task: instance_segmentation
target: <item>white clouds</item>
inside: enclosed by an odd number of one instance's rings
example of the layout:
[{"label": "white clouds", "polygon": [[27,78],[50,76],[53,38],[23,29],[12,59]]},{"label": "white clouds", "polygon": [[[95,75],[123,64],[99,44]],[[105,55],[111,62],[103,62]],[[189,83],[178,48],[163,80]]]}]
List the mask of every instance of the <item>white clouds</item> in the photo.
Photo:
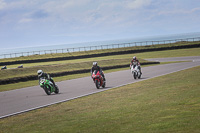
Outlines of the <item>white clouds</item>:
[{"label": "white clouds", "polygon": [[138,9],[142,8],[151,4],[151,0],[130,0],[126,2],[128,8],[131,9]]},{"label": "white clouds", "polygon": [[[116,0],[0,0],[0,27],[1,29],[0,34],[3,33],[3,29],[13,34],[19,31],[18,35],[26,35],[25,31],[29,31],[34,36],[35,31],[45,34],[54,35],[64,35],[76,37],[85,36],[90,37],[88,36],[101,35],[101,36],[108,35],[113,35],[124,37],[127,35],[140,34],[151,34],[151,32],[164,31],[169,29],[173,29],[178,30],[177,28],[180,22],[184,22],[180,27],[182,26],[184,31],[185,24],[187,24],[187,29],[192,28],[199,22],[200,24],[200,18],[197,16],[200,12],[200,3],[196,2],[199,0],[190,0],[189,2],[186,0]],[[193,23],[190,21],[193,20]],[[190,4],[187,3],[194,3]]]},{"label": "white clouds", "polygon": [[[68,14],[71,13],[71,14],[82,11],[82,8],[87,8],[92,4],[89,4],[89,1],[91,0],[66,0],[68,1],[64,0],[52,0],[54,1],[49,1],[43,4],[41,7],[43,9],[50,13],[59,15],[59,13],[61,13],[60,15],[64,15],[64,13]],[[87,5],[88,3],[88,7]],[[71,12],[72,11],[74,12]]]},{"label": "white clouds", "polygon": [[28,18],[21,18],[23,19],[19,20],[19,23],[27,23],[33,21],[32,19]]},{"label": "white clouds", "polygon": [[200,12],[200,8],[193,8],[191,9],[181,9],[167,10],[160,10],[158,13],[158,15],[181,15],[179,14],[186,15],[195,13],[199,13]]},{"label": "white clouds", "polygon": [[27,8],[32,9],[30,8],[32,3],[25,0],[11,1],[6,1],[1,0],[0,2],[1,4],[1,1],[3,1],[4,5],[4,9],[7,10],[16,10],[25,9]]},{"label": "white clouds", "polygon": [[191,11],[191,13],[196,12],[200,12],[200,7],[196,8],[193,8]]},{"label": "white clouds", "polygon": [[7,9],[13,16],[13,21],[16,22],[23,23],[39,21],[44,21],[41,19],[45,19],[52,22],[60,23],[73,24],[76,28],[82,26],[105,26],[124,25],[128,20],[134,16],[134,12],[128,10],[132,9],[138,9],[150,4],[151,0],[127,0],[123,1],[119,0],[110,1],[104,0],[99,1],[87,0],[50,0],[52,1],[46,0],[34,0],[30,1],[24,0],[20,0],[16,1],[12,1],[7,3]]},{"label": "white clouds", "polygon": [[[29,1],[25,0],[11,1],[6,2],[5,0],[0,0],[0,9],[6,9],[7,13],[4,15],[8,15],[9,17],[13,16],[13,21],[15,22],[17,21],[21,23],[24,22],[33,22],[30,20],[40,21],[44,21],[41,19],[45,19],[49,21],[59,23],[63,23],[75,25],[79,25],[98,26],[103,25],[107,26],[112,25],[126,25],[127,23],[131,24],[131,19],[133,23],[134,22],[138,22],[144,19],[141,17],[150,18],[152,16],[156,17],[156,14],[160,16],[170,14],[183,14],[188,12],[192,13],[194,12],[198,12],[199,8],[196,7],[188,10],[184,9],[177,9],[173,8],[173,1],[166,2],[155,0],[109,0],[111,1],[105,0],[100,0],[102,1],[96,0],[97,1],[91,0],[50,0],[52,1],[46,0],[33,0]],[[161,4],[164,3],[164,5]],[[154,6],[154,8],[151,7]]]},{"label": "white clouds", "polygon": [[4,0],[0,0],[0,10],[3,9],[5,9],[3,8],[7,5],[6,4]]}]

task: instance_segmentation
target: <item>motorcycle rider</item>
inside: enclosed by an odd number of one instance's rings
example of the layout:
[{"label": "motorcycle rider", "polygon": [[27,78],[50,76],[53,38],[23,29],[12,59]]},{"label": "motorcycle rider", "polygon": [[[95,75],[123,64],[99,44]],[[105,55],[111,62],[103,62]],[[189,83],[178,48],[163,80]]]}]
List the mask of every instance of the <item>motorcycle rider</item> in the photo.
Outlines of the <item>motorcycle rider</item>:
[{"label": "motorcycle rider", "polygon": [[52,78],[51,78],[49,74],[45,73],[41,70],[39,70],[37,71],[38,75],[39,83],[40,81],[40,79],[43,78],[47,79],[51,81],[53,83],[54,87],[56,87],[55,83]]},{"label": "motorcycle rider", "polygon": [[97,62],[93,62],[93,67],[91,69],[91,76],[94,71],[95,70],[99,71],[101,76],[103,77],[104,83],[106,81],[105,76],[102,70],[97,64]]},{"label": "motorcycle rider", "polygon": [[131,68],[132,64],[134,68],[137,64],[139,71],[140,69],[141,75],[142,73],[140,63],[138,59],[137,59],[135,55],[131,61],[130,66]]}]

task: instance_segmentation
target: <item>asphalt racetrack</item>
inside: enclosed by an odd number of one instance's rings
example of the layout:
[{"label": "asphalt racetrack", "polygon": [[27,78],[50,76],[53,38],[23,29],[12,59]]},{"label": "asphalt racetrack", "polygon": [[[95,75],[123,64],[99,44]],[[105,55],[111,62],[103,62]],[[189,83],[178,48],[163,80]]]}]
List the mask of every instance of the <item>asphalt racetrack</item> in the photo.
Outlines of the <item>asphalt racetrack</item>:
[{"label": "asphalt racetrack", "polygon": [[106,80],[106,88],[102,89],[96,89],[95,85],[88,72],[88,77],[81,78],[70,80],[63,81],[55,83],[59,86],[60,92],[59,94],[54,94],[47,96],[43,89],[38,86],[29,87],[10,91],[0,92],[0,118],[3,118],[21,113],[47,106],[58,103],[67,101],[99,92],[107,90],[113,88],[136,82],[145,80],[163,75],[194,67],[196,66],[200,66],[200,56],[194,56],[190,57],[185,57],[167,58],[147,59],[153,61],[165,62],[174,61],[186,61],[188,62],[173,63],[169,64],[146,67],[142,68],[143,75],[141,79],[134,80],[132,75],[130,69],[105,74]]}]

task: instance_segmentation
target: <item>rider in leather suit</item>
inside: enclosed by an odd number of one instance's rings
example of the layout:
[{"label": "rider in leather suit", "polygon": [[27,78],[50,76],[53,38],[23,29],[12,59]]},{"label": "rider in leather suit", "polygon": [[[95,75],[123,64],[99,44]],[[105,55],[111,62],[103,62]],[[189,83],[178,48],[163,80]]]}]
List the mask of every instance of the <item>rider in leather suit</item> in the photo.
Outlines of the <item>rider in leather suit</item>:
[{"label": "rider in leather suit", "polygon": [[54,81],[50,76],[49,74],[45,73],[41,70],[39,70],[37,71],[38,75],[39,83],[40,81],[40,79],[43,78],[47,79],[51,81],[53,83],[54,87],[56,86]]},{"label": "rider in leather suit", "polygon": [[142,74],[140,63],[138,59],[136,57],[135,55],[131,61],[130,66],[130,68],[132,64],[135,68],[135,65],[137,65],[139,70],[140,70],[141,74]]},{"label": "rider in leather suit", "polygon": [[97,62],[93,62],[93,67],[91,69],[91,76],[94,71],[95,70],[99,71],[105,82],[105,76],[102,70],[97,64]]}]

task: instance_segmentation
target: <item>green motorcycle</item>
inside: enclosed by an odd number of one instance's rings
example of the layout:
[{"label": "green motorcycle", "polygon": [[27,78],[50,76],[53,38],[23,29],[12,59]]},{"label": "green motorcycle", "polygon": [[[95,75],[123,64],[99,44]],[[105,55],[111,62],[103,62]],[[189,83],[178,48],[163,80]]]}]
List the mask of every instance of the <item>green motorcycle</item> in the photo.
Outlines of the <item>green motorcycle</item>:
[{"label": "green motorcycle", "polygon": [[51,95],[52,92],[53,94],[53,92],[57,94],[59,93],[59,89],[57,85],[55,85],[55,88],[53,84],[50,80],[43,78],[41,79],[40,80],[40,87],[42,87],[46,93],[47,95]]}]

